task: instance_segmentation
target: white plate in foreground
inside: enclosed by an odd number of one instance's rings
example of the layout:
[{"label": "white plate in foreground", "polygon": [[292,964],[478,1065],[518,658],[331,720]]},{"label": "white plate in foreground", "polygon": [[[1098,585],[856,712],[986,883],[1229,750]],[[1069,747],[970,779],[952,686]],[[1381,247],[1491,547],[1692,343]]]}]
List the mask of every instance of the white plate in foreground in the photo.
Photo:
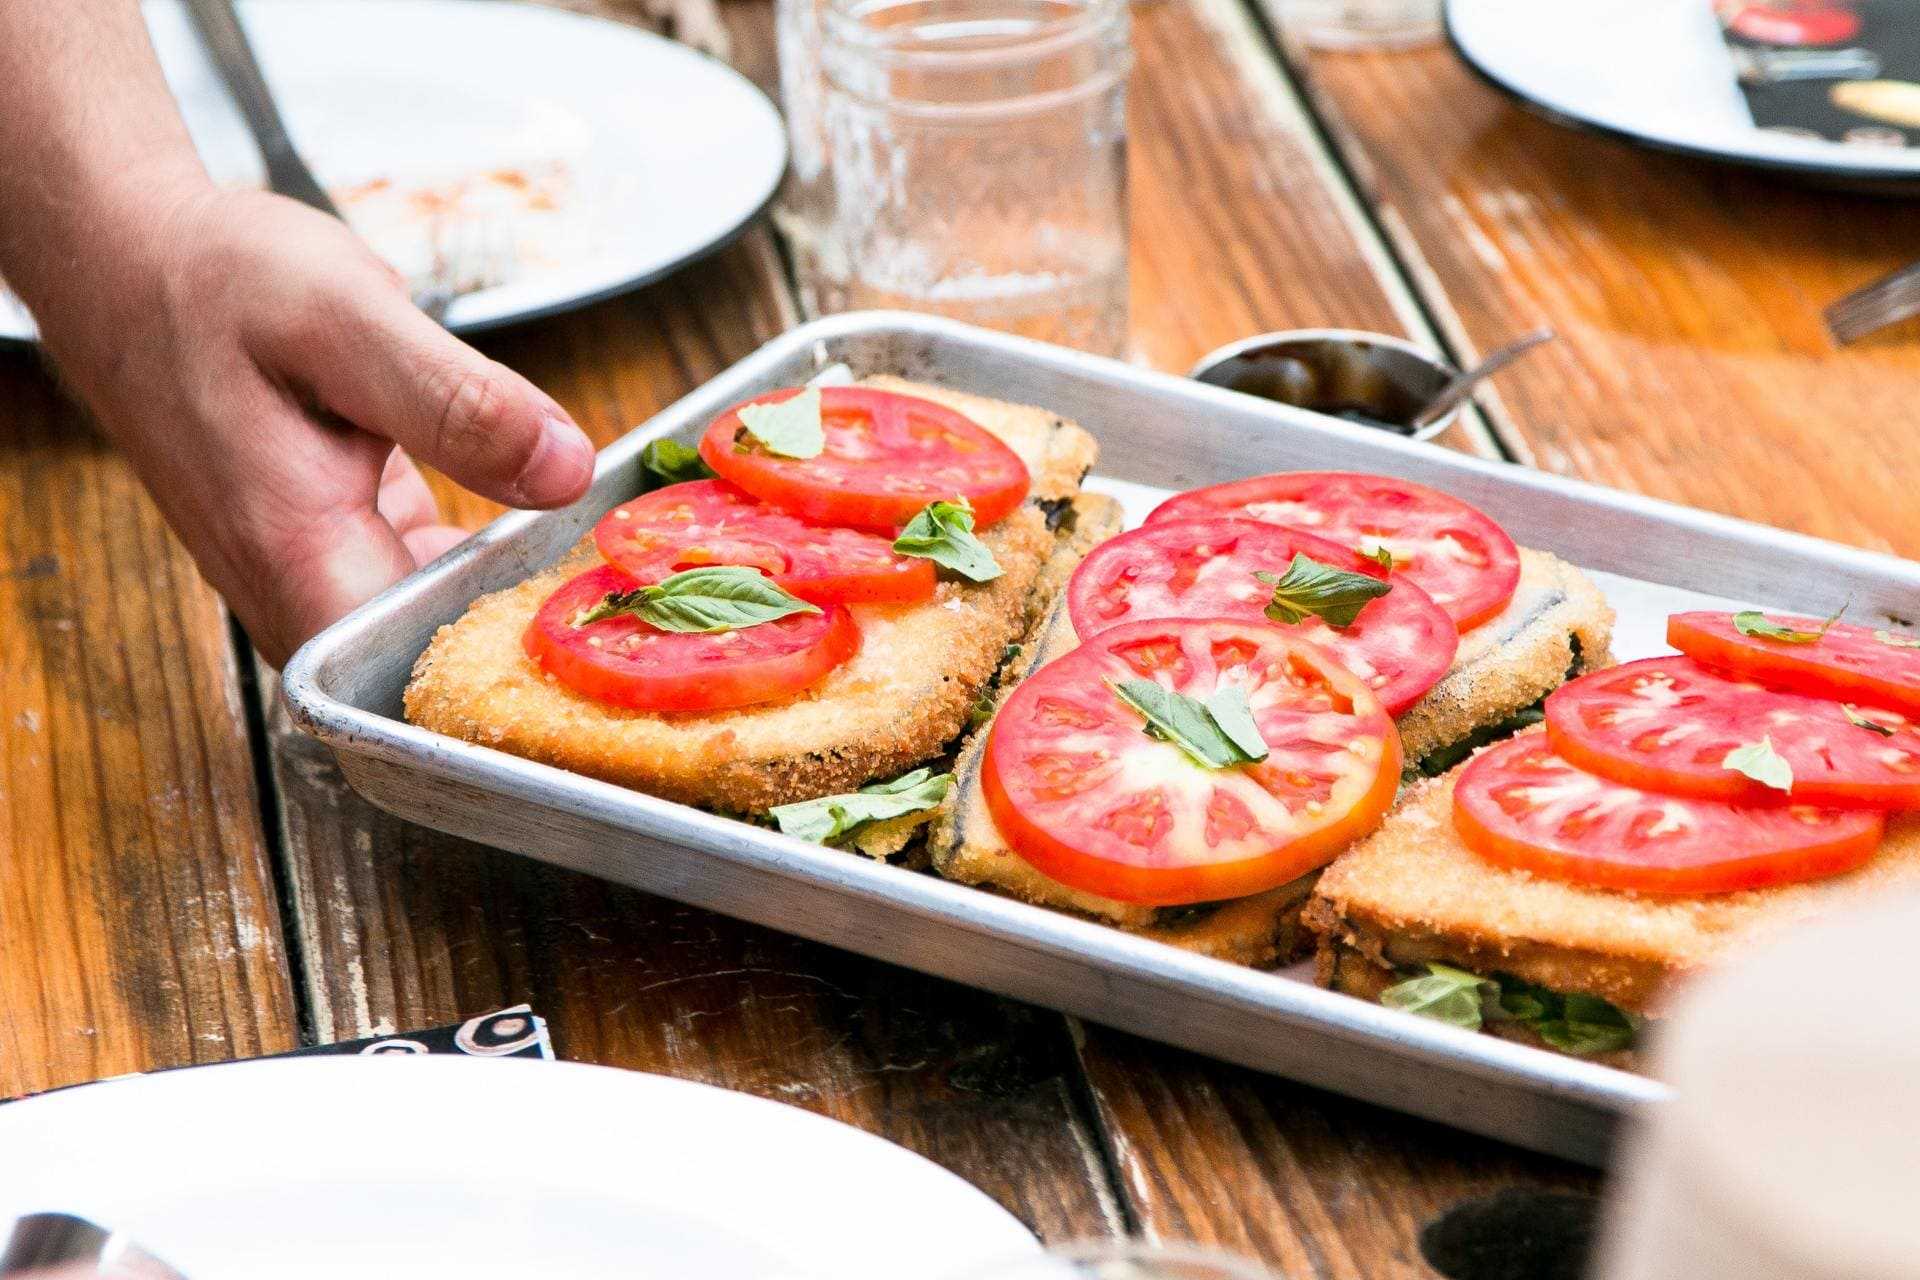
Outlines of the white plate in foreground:
[{"label": "white plate in foreground", "polygon": [[391,1056],[274,1060],[126,1078],[0,1107],[0,1226],[20,1213],[59,1209],[121,1229],[195,1280],[336,1280],[353,1274],[479,1280],[545,1276],[582,1280],[934,1280],[1039,1250],[1032,1234],[989,1198],[947,1171],[880,1138],[784,1104],[671,1078],[583,1065],[526,1060]]},{"label": "white plate in foreground", "polygon": [[[768,203],[786,165],[786,138],[779,115],[761,92],[732,69],[687,47],[626,25],[524,4],[435,0],[242,0],[241,14],[296,145],[366,241],[410,278],[422,278],[431,263],[436,208],[465,214],[467,241],[512,241],[516,259],[502,283],[456,299],[445,319],[455,332],[477,331],[560,311],[646,283],[728,242]],[[149,2],[145,11],[158,55],[201,154],[216,182],[264,186],[258,152],[179,4]],[[0,293],[0,339],[32,340],[32,321],[11,297]],[[457,216],[441,214],[443,233],[451,240]],[[490,214],[487,236],[473,229]]]},{"label": "white plate in foreground", "polygon": [[1499,87],[1554,117],[1645,145],[1723,161],[1787,171],[1822,180],[1896,182],[1920,179],[1920,150],[1878,149],[1772,133],[1755,127],[1740,90],[1710,0],[1594,0],[1580,4],[1519,0],[1446,0],[1448,36],[1467,63]]}]

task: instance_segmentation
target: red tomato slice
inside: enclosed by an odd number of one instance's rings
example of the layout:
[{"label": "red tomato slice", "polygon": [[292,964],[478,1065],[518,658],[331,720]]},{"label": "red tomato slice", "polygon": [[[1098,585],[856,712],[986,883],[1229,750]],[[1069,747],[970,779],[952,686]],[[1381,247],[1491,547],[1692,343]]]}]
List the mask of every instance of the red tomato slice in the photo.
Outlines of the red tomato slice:
[{"label": "red tomato slice", "polygon": [[1791,47],[1836,44],[1855,38],[1862,29],[1862,18],[1857,12],[1821,4],[1753,4],[1740,7],[1728,20],[1728,25],[1736,34],[1756,42]]},{"label": "red tomato slice", "polygon": [[[989,526],[1017,509],[1029,490],[1029,474],[1023,462],[1006,444],[958,412],[924,399],[862,387],[822,388],[825,447],[819,456],[805,460],[766,453],[744,429],[737,405],[714,419],[700,445],[700,454],[717,474],[763,501],[822,523],[891,532],[903,526],[929,502],[966,497],[973,506],[977,527]],[[785,389],[754,398],[746,404],[777,403],[800,393],[798,389]]]},{"label": "red tomato slice", "polygon": [[1643,659],[1581,677],[1557,689],[1546,701],[1547,730],[1555,751],[1578,767],[1629,786],[1672,794],[1760,805],[1779,805],[1790,796],[1722,765],[1729,751],[1768,739],[1793,770],[1792,801],[1846,808],[1920,808],[1920,735],[1913,722],[1893,711],[1856,709],[1855,713],[1893,731],[1890,736],[1850,723],[1843,703],[1764,687],[1715,672],[1686,657]]},{"label": "red tomato slice", "polygon": [[1187,492],[1167,500],[1148,517],[1148,523],[1213,515],[1238,515],[1306,531],[1369,555],[1382,546],[1393,554],[1395,571],[1418,586],[1453,618],[1464,631],[1500,613],[1517,588],[1520,570],[1517,546],[1498,524],[1472,506],[1438,491],[1405,480],[1346,472],[1289,472],[1248,479]]},{"label": "red tomato slice", "polygon": [[1075,631],[1084,640],[1123,623],[1162,618],[1240,618],[1282,627],[1289,635],[1316,644],[1365,683],[1391,715],[1398,716],[1417,701],[1450,667],[1460,639],[1451,618],[1411,582],[1395,574],[1391,592],[1367,604],[1350,628],[1336,629],[1316,617],[1291,626],[1270,621],[1264,612],[1273,590],[1254,577],[1256,571],[1283,573],[1296,553],[1343,570],[1381,576],[1381,567],[1335,543],[1286,528],[1240,519],[1202,519],[1154,523],[1101,544],[1080,564],[1068,587],[1068,604]]},{"label": "red tomato slice", "polygon": [[872,533],[819,524],[760,502],[724,481],[704,480],[667,486],[614,508],[595,526],[594,537],[601,554],[643,583],[658,582],[678,571],[704,565],[740,565],[760,568],[790,593],[813,602],[917,602],[932,598],[937,584],[933,561],[893,553],[890,539]]},{"label": "red tomato slice", "polygon": [[[1154,905],[1174,905],[1247,896],[1280,885],[1318,868],[1380,821],[1398,789],[1401,754],[1397,730],[1364,684],[1321,653],[1270,625],[1218,619],[1180,622],[1148,621],[1114,627],[1032,674],[1013,691],[995,718],[981,772],[989,810],[1011,846],[1040,871],[1062,883],[1117,900]],[[1200,700],[1231,684],[1244,689],[1270,755],[1261,762],[1215,770],[1199,764],[1173,744],[1146,735],[1143,717],[1119,699],[1109,682],[1148,678]]]},{"label": "red tomato slice", "polygon": [[543,604],[523,636],[523,646],[534,663],[576,692],[611,705],[651,711],[700,711],[733,708],[786,698],[809,687],[858,652],[861,633],[845,606],[828,604],[821,613],[795,614],[767,623],[721,633],[683,633],[658,630],[633,616],[620,616],[574,628],[571,619],[612,592],[630,590],[642,584],[610,564],[590,570],[565,583]]},{"label": "red tomato slice", "polygon": [[[1701,611],[1673,615],[1668,620],[1667,642],[1703,664],[1777,688],[1837,700],[1894,709],[1920,717],[1920,648],[1876,638],[1875,629],[1835,622],[1817,642],[1797,644],[1746,635],[1737,630],[1731,614]],[[1768,621],[1799,631],[1817,633],[1825,624],[1824,619],[1768,614]]]},{"label": "red tomato slice", "polygon": [[1873,857],[1884,832],[1884,818],[1878,813],[1790,805],[1759,808],[1659,794],[1608,781],[1579,769],[1556,754],[1543,734],[1528,733],[1480,752],[1462,770],[1454,789],[1454,822],[1464,844],[1491,863],[1560,880],[1604,888],[1660,894],[1695,895],[1735,891],[1827,877],[1855,869]]}]

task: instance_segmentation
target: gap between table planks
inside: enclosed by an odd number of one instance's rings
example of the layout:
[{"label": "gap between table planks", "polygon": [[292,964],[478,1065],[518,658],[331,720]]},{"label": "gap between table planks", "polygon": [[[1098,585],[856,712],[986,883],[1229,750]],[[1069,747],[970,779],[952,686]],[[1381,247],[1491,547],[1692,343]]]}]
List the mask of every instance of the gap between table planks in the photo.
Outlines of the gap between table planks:
[{"label": "gap between table planks", "polygon": [[0,1099],[124,1073],[282,1051],[296,1044],[295,1012],[266,842],[263,837],[239,679],[223,611],[118,454],[95,434],[28,353],[0,352]]},{"label": "gap between table planks", "polygon": [[[1134,1230],[1153,1238],[1217,1241],[1267,1259],[1291,1276],[1427,1276],[1413,1246],[1418,1224],[1434,1209],[1474,1190],[1512,1182],[1586,1186],[1585,1173],[1291,1085],[411,827],[371,809],[345,788],[325,751],[292,733],[276,712],[270,732],[284,855],[315,1031],[323,1040],[454,1019],[496,1004],[531,999],[552,1021],[563,1056],[682,1075],[797,1102],[887,1136],[933,1157],[993,1194],[1050,1240]],[[1131,162],[1134,186],[1133,357],[1177,371],[1213,345],[1262,329],[1332,324],[1427,335],[1426,305],[1405,285],[1249,16],[1232,0],[1158,0],[1137,9]],[[660,286],[481,344],[555,394],[603,444],[794,322],[789,292],[770,242],[758,229],[734,248]],[[770,5],[738,0],[720,11],[739,63],[765,85],[772,74]],[[476,525],[496,509],[441,486],[452,517]],[[711,18],[683,1],[680,30],[711,30]],[[1454,442],[1487,451],[1489,439],[1462,428]],[[631,16],[633,9],[574,1],[567,6]]]}]

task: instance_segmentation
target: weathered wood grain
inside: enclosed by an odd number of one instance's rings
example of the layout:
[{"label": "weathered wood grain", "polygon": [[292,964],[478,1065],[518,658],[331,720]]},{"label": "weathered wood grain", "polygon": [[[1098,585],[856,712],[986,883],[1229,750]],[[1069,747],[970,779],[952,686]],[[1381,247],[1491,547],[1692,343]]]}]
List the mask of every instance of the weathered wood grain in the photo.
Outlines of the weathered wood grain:
[{"label": "weathered wood grain", "polygon": [[225,613],[120,458],[95,436],[28,355],[0,354],[0,1098],[133,1071],[291,1048],[298,1031]]},{"label": "weathered wood grain", "polygon": [[1920,330],[1909,324],[1846,351],[1835,351],[1822,328],[1820,308],[1853,287],[1920,256],[1920,224],[1896,201],[1832,192],[1636,149],[1551,126],[1480,82],[1443,49],[1405,55],[1316,55],[1298,60],[1375,203],[1397,249],[1446,298],[1445,321],[1460,348],[1483,351],[1544,320],[1563,338],[1500,377],[1503,437],[1547,468],[1843,541],[1920,555],[1920,524],[1910,515],[1920,459],[1913,447],[1913,388],[1920,383]]}]

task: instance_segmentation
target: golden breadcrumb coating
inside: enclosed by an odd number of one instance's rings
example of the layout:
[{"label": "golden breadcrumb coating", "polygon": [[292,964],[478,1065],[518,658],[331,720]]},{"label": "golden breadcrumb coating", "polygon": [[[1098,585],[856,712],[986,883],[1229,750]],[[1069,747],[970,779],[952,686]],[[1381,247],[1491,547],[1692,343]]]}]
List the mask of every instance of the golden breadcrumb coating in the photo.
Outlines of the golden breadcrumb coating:
[{"label": "golden breadcrumb coating", "polygon": [[1610,646],[1613,612],[1597,587],[1579,570],[1549,553],[1522,547],[1520,580],[1512,600],[1499,615],[1463,634],[1451,669],[1398,721],[1405,760],[1411,764],[1434,751],[1459,742],[1479,728],[1499,723],[1563,684],[1577,659],[1582,671],[1611,665]]},{"label": "golden breadcrumb coating", "polygon": [[1342,975],[1341,987],[1361,993],[1375,986],[1340,949],[1359,952],[1381,973],[1436,960],[1482,974],[1500,971],[1560,992],[1594,994],[1632,1012],[1657,1012],[1679,978],[1714,965],[1768,934],[1833,909],[1850,898],[1879,896],[1920,885],[1920,815],[1895,815],[1881,850],[1867,866],[1843,876],[1770,888],[1694,897],[1669,897],[1587,887],[1494,866],[1478,858],[1459,840],[1450,817],[1456,771],[1412,788],[1379,831],[1352,847],[1324,871],[1307,913],[1308,925],[1320,935],[1322,979]]},{"label": "golden breadcrumb coating", "polygon": [[954,405],[1019,453],[1036,480],[1027,504],[980,534],[1005,572],[984,585],[943,579],[932,602],[908,606],[853,606],[862,630],[862,650],[818,684],[792,701],[724,712],[660,714],[611,707],[576,694],[545,675],[523,654],[520,636],[544,598],[568,578],[598,561],[589,538],[563,562],[524,582],[477,600],[461,620],[441,628],[417,662],[404,701],[410,723],[688,804],[739,814],[855,788],[874,779],[894,776],[936,756],[964,729],[977,698],[1040,605],[1030,599],[1059,543],[1041,503],[1070,499],[1097,452],[1091,435],[1049,412],[887,379],[887,385]]}]

